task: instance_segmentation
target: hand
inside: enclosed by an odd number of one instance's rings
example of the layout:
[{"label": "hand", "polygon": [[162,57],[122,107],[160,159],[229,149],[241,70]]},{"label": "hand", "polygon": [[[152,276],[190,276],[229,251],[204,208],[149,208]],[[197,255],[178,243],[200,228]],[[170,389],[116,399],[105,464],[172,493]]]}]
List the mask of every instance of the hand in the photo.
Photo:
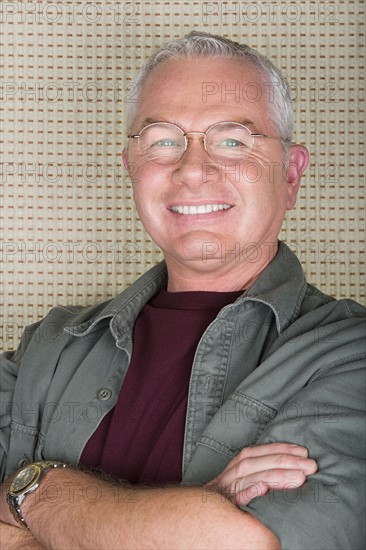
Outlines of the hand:
[{"label": "hand", "polygon": [[237,505],[247,505],[253,498],[267,494],[271,490],[275,490],[302,486],[308,475],[313,474],[317,471],[317,463],[312,459],[308,458],[308,450],[304,447],[283,443],[273,443],[244,448],[226,467],[222,472],[206,485],[207,490],[216,490]]}]

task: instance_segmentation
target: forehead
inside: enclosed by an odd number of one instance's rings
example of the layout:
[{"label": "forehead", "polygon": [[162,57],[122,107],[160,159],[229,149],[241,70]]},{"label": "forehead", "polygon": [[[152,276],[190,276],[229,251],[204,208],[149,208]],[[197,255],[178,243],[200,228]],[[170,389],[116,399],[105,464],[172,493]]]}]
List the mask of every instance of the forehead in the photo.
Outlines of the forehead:
[{"label": "forehead", "polygon": [[191,58],[187,59],[171,60],[162,63],[153,69],[146,81],[141,92],[136,122],[140,123],[147,118],[183,123],[186,117],[188,125],[199,117],[207,119],[207,123],[223,120],[243,120],[250,113],[260,124],[266,120],[268,126],[268,117],[270,86],[258,69],[250,64],[241,60],[216,58]]}]

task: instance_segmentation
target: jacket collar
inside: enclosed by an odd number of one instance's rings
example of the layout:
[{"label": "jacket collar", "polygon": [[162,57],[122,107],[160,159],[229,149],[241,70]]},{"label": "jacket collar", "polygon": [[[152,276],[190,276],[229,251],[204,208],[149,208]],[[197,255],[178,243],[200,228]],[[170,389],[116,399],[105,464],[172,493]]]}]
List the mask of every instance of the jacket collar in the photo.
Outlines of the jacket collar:
[{"label": "jacket collar", "polygon": [[[251,300],[261,302],[268,305],[274,312],[279,333],[286,329],[298,316],[301,305],[306,289],[306,282],[304,272],[298,259],[285,243],[279,240],[279,247],[276,255],[260,275],[252,287],[241,296],[235,303],[236,304]],[[111,332],[118,344],[128,335],[132,333],[132,328],[138,315],[148,301],[161,289],[166,287],[168,279],[166,265],[163,260],[144,274],[134,283],[115,298],[106,303],[88,308],[84,308],[65,329],[69,333],[75,336],[84,336],[88,334],[103,320],[110,319],[109,324]]]},{"label": "jacket collar", "polygon": [[127,288],[115,298],[109,301],[96,306],[85,308],[74,318],[72,323],[68,324],[64,329],[69,333],[75,336],[84,336],[88,334],[103,320],[110,319],[110,328],[113,335],[116,339],[122,338],[126,332],[130,330],[143,307],[160,289],[166,287],[168,278],[165,261],[162,261],[138,278],[131,286]]},{"label": "jacket collar", "polygon": [[303,269],[297,257],[284,242],[280,241],[277,253],[273,259],[263,271],[255,282],[246,293],[244,299],[261,302],[266,304],[273,310],[276,319],[277,329],[279,333],[283,332],[294,320],[298,318],[302,302],[307,288],[307,284]]}]

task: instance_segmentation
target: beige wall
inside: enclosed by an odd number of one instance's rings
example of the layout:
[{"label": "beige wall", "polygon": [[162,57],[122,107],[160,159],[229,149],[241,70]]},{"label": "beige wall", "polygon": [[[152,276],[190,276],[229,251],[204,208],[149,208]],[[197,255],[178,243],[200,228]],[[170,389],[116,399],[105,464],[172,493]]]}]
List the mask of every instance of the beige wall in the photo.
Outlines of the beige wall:
[{"label": "beige wall", "polygon": [[121,164],[121,151],[125,142],[124,110],[134,91],[129,84],[142,60],[160,44],[194,29],[216,32],[258,48],[282,68],[293,88],[297,120],[296,139],[308,147],[312,158],[296,209],[288,215],[282,236],[300,256],[310,281],[336,297],[350,296],[365,302],[364,163],[362,156],[364,102],[364,50],[360,47],[364,17],[362,1],[288,1],[253,2],[158,1],[114,1],[2,2],[0,10],[3,26],[2,142],[4,150],[2,176],[2,270],[3,286],[2,307],[4,348],[16,346],[24,326],[42,317],[54,304],[90,304],[112,297],[162,257],[135,217],[130,182]]}]

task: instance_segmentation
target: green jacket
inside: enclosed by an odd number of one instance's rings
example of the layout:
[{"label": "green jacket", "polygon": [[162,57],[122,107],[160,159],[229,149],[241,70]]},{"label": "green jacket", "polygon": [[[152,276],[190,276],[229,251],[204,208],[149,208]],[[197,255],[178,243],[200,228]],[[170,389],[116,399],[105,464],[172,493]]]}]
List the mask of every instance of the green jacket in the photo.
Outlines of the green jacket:
[{"label": "green jacket", "polygon": [[[271,491],[268,495],[254,499],[245,509],[256,516],[279,537],[283,549],[363,549],[365,506],[364,490],[365,388],[365,308],[351,300],[334,300],[307,283],[300,263],[284,243],[280,243],[278,253],[251,288],[233,303],[225,306],[204,333],[197,348],[191,374],[183,456],[183,483],[203,483],[213,478],[243,447],[267,442],[282,441],[305,445],[318,464],[318,471],[301,487],[288,486],[286,490]],[[132,331],[135,320],[147,301],[167,284],[166,266],[162,261],[114,299],[93,307],[56,307],[41,321],[26,328],[18,351],[3,354],[1,361],[0,465],[2,479],[28,461],[48,459],[77,463],[86,443],[102,419],[115,404],[132,354]]]}]

